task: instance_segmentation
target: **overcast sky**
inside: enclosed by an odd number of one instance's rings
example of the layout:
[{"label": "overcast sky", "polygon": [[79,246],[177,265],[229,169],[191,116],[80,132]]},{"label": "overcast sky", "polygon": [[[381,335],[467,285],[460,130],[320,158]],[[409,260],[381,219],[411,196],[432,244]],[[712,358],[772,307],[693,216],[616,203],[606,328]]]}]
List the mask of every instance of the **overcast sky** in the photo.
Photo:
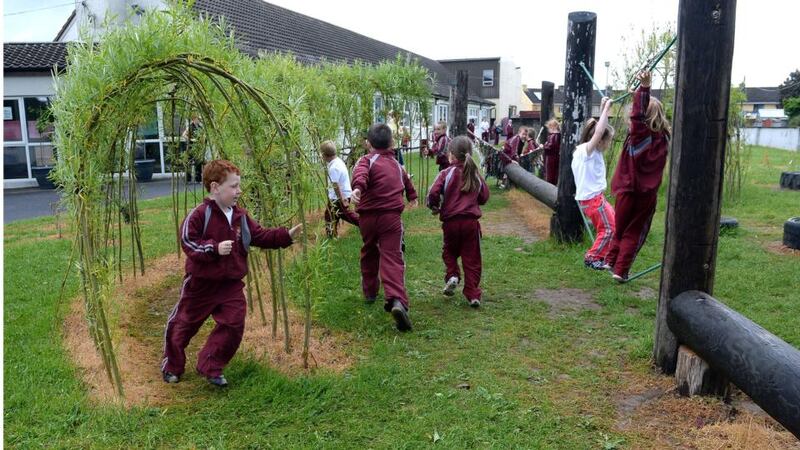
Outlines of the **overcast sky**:
[{"label": "overcast sky", "polygon": [[[434,59],[445,59],[501,56],[509,58],[521,67],[523,83],[537,88],[544,79],[563,85],[568,12],[581,10],[597,12],[598,16],[595,77],[599,83],[605,83],[606,71],[603,63],[610,60],[612,68],[622,65],[621,55],[629,45],[623,45],[624,40],[635,39],[642,29],[650,30],[655,24],[674,26],[677,16],[678,0],[626,0],[612,1],[586,0],[538,1],[408,0],[375,2],[296,0],[272,0],[273,3]],[[777,86],[786,79],[791,71],[800,68],[800,56],[796,31],[800,0],[739,0],[737,7],[736,37],[732,79],[736,84],[744,79],[748,86]],[[69,0],[6,0],[3,5],[5,42],[51,41],[73,9]],[[9,14],[51,6],[55,8],[16,15]]]}]

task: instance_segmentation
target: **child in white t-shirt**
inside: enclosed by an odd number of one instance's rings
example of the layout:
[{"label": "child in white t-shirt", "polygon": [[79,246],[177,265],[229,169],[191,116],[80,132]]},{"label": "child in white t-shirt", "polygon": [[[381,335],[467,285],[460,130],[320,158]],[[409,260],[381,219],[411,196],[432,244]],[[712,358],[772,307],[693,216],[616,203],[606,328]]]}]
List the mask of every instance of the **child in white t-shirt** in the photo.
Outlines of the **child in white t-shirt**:
[{"label": "child in white t-shirt", "polygon": [[335,143],[329,140],[322,143],[320,147],[320,151],[327,166],[329,182],[328,195],[329,202],[325,212],[326,229],[329,237],[334,237],[338,234],[337,230],[340,219],[357,226],[359,225],[359,219],[358,214],[349,209],[350,199],[352,192],[349,174],[346,166],[342,159],[337,156]]},{"label": "child in white t-shirt", "polygon": [[608,114],[612,101],[604,96],[601,102],[601,112],[599,120],[590,119],[585,123],[581,136],[581,144],[577,146],[573,153],[571,166],[576,186],[575,197],[582,211],[591,221],[597,232],[595,240],[591,248],[585,253],[584,262],[587,267],[597,270],[604,270],[609,269],[604,259],[610,250],[615,226],[614,208],[607,201],[603,193],[607,187],[606,172],[603,153],[609,146],[613,138],[614,130],[608,123]]}]

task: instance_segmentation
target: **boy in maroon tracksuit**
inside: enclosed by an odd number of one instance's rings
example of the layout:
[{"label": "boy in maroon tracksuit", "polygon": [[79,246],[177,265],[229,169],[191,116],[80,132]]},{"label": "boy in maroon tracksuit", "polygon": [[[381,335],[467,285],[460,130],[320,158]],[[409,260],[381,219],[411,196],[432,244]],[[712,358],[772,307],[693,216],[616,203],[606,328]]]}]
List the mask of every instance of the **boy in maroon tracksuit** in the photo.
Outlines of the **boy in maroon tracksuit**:
[{"label": "boy in maroon tracksuit", "polygon": [[465,281],[463,293],[471,306],[476,308],[480,306],[481,290],[479,286],[482,268],[480,245],[481,233],[479,221],[481,214],[480,206],[486,203],[489,197],[489,190],[480,174],[471,154],[472,147],[469,138],[460,135],[452,141],[449,148],[449,155],[451,166],[438,174],[428,194],[427,205],[434,213],[439,215],[442,225],[444,237],[442,257],[445,265],[445,282],[444,295],[452,296],[461,276],[457,260],[460,256],[464,271]]},{"label": "boy in maroon tracksuit", "polygon": [[543,145],[544,152],[545,180],[553,185],[557,185],[559,173],[560,153],[560,144],[561,140],[560,125],[556,119],[551,119],[546,124],[548,131],[548,136],[546,141]]},{"label": "boy in maroon tracksuit", "polygon": [[222,371],[239,348],[244,331],[246,308],[242,279],[248,272],[247,258],[250,245],[265,248],[284,248],[290,246],[302,227],[298,225],[289,230],[282,228],[263,228],[236,204],[241,193],[239,169],[227,160],[214,160],[205,165],[202,175],[203,184],[210,195],[187,215],[180,227],[180,238],[182,247],[187,256],[185,267],[186,272],[180,293],[180,299],[169,316],[165,332],[164,358],[161,367],[163,378],[167,383],[177,383],[184,371],[186,346],[208,317],[213,315],[216,325],[198,356],[197,371],[213,385],[220,387],[228,386]]},{"label": "boy in maroon tracksuit", "polygon": [[606,261],[612,270],[613,278],[619,282],[627,281],[629,270],[649,231],[655,210],[658,190],[661,183],[667,156],[670,134],[670,126],[660,101],[650,97],[651,73],[646,71],[638,75],[641,84],[635,93],[631,109],[629,133],[624,143],[622,152],[611,183],[612,191],[616,197],[615,211],[616,225],[611,248]]},{"label": "boy in maroon tracksuit", "polygon": [[[526,135],[528,130],[524,127],[520,127],[518,134],[505,141],[503,145],[503,151],[498,154],[503,166],[513,163],[519,164],[519,156],[525,146],[527,138]],[[509,182],[504,169],[501,185],[504,189],[509,187]]]},{"label": "boy in maroon tracksuit", "polygon": [[392,314],[400,331],[410,331],[412,326],[408,315],[409,303],[404,283],[405,264],[402,247],[403,229],[401,214],[404,209],[403,192],[413,208],[417,205],[417,194],[406,171],[402,169],[394,154],[391,128],[384,124],[375,124],[369,129],[368,138],[373,150],[358,160],[353,171],[353,185],[352,200],[357,206],[363,245],[361,251],[361,259],[362,289],[367,303],[375,302],[379,287],[378,275],[384,288],[385,302],[384,309]]}]

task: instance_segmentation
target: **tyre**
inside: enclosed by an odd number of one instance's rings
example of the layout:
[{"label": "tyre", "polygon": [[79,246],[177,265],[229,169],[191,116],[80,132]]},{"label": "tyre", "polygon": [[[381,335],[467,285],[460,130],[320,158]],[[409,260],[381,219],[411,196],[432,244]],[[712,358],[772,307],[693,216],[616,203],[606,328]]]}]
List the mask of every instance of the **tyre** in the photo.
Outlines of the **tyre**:
[{"label": "tyre", "polygon": [[737,219],[730,217],[724,217],[724,216],[720,218],[720,229],[732,229],[737,228],[739,224],[738,223]]},{"label": "tyre", "polygon": [[784,225],[784,231],[783,244],[788,247],[794,249],[800,250],[800,217],[795,217],[787,220]]},{"label": "tyre", "polygon": [[782,172],[780,179],[780,187],[782,188],[796,190],[800,190],[800,172]]}]

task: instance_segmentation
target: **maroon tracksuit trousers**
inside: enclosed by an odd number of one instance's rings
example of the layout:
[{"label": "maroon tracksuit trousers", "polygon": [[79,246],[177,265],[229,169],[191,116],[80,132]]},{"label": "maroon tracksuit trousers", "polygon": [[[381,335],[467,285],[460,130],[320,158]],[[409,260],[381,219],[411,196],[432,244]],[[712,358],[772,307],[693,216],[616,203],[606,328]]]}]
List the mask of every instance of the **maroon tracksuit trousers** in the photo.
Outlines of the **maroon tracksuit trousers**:
[{"label": "maroon tracksuit trousers", "polygon": [[445,267],[445,282],[451,277],[455,277],[461,280],[460,272],[457,260],[460,256],[464,272],[464,284],[463,295],[469,300],[476,299],[480,300],[482,291],[479,286],[482,272],[481,250],[480,246],[481,232],[479,220],[471,219],[457,219],[444,221],[442,225],[444,238],[442,256]]},{"label": "maroon tracksuit trousers", "polygon": [[650,228],[656,205],[657,191],[645,192],[647,193],[623,192],[618,194],[616,199],[615,212],[616,226],[611,248],[606,259],[607,263],[613,267],[613,273],[623,277],[627,277],[631,266],[639,251],[644,244]]},{"label": "maroon tracksuit trousers", "polygon": [[384,289],[385,304],[386,312],[391,310],[393,300],[398,299],[408,311],[410,305],[404,283],[405,262],[402,249],[403,233],[403,226],[400,212],[370,212],[361,214],[359,218],[359,225],[363,243],[360,260],[362,279],[362,287],[365,297],[376,297],[379,289],[379,277]]},{"label": "maroon tracksuit trousers", "polygon": [[162,363],[162,370],[179,376],[183,374],[186,360],[185,349],[191,339],[198,331],[208,317],[212,315],[216,323],[204,346],[198,355],[197,370],[202,376],[213,377],[221,375],[224,368],[236,353],[243,337],[246,312],[246,301],[243,291],[244,284],[240,279],[228,280],[205,280],[187,275],[184,280],[179,301],[173,309],[169,317],[165,333],[164,359]]},{"label": "maroon tracksuit trousers", "polygon": [[324,216],[327,225],[336,222],[338,226],[338,220],[343,220],[355,226],[359,226],[359,218],[358,214],[343,205],[342,201],[340,200],[333,201],[329,200],[328,205],[325,211]]}]

